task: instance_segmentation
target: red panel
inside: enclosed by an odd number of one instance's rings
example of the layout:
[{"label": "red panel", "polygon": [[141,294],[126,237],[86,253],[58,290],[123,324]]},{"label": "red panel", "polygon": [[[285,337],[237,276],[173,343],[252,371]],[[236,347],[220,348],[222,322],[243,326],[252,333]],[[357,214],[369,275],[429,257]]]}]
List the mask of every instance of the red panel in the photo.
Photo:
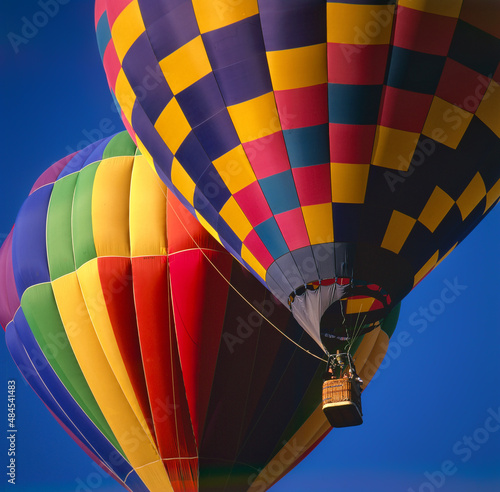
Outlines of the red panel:
[{"label": "red panel", "polygon": [[95,28],[97,28],[98,23],[101,17],[106,9],[106,0],[96,0],[95,5],[94,12],[94,16]]},{"label": "red panel", "polygon": [[433,97],[432,95],[413,92],[388,86],[384,86],[382,97],[382,106],[379,123],[383,126],[411,132],[420,133],[423,128]]},{"label": "red panel", "polygon": [[233,195],[246,217],[254,227],[268,219],[273,215],[260,186],[258,181],[256,181]]},{"label": "red panel", "polygon": [[312,166],[307,166],[299,168],[293,168],[292,171],[299,199],[301,206],[329,203],[331,202],[331,190],[330,163]]},{"label": "red panel", "polygon": [[490,83],[490,79],[459,63],[452,59],[448,58],[445,63],[440,81],[435,94],[446,101],[459,106],[470,112],[475,112]]},{"label": "red panel", "polygon": [[266,270],[271,265],[274,260],[272,256],[254,229],[252,229],[245,239],[243,244],[245,245]]},{"label": "red panel", "polygon": [[[229,285],[206,259],[199,249],[190,249],[169,256],[173,309],[181,364],[194,433],[198,446],[203,433],[220,342]],[[226,278],[230,278],[232,258],[229,254],[206,250],[204,252]]]},{"label": "red panel", "polygon": [[106,0],[106,7],[109,25],[111,29],[115,21],[119,14],[124,10],[126,6],[130,4],[134,0]]},{"label": "red panel", "polygon": [[274,93],[280,119],[281,126],[283,130],[300,128],[328,123],[328,114],[327,83],[319,85],[295,89],[276,91]]},{"label": "red panel", "polygon": [[[98,262],[99,275],[107,310],[118,346],[127,370],[128,375],[140,405],[141,410],[148,422],[151,423],[151,414],[143,369],[137,329],[131,262],[130,258],[112,257],[99,257]],[[150,425],[151,431],[154,436],[154,428]]]},{"label": "red panel", "polygon": [[330,153],[332,162],[345,163],[358,163],[367,164],[371,162],[371,157],[376,129],[376,125],[359,125],[337,124],[330,123]]},{"label": "red panel", "polygon": [[442,16],[400,6],[398,6],[393,41],[394,46],[416,51],[437,55],[446,56],[448,52],[456,25],[457,19],[452,17]]},{"label": "red panel", "polygon": [[310,245],[310,242],[301,209],[299,208],[279,214],[275,216],[276,221],[281,231],[289,249],[292,251],[296,249]]},{"label": "red panel", "polygon": [[197,448],[192,428],[179,357],[173,317],[170,299],[168,267],[167,257],[148,257],[132,258],[135,299],[141,351],[159,450],[175,491],[197,491],[198,469]]},{"label": "red panel", "polygon": [[[279,131],[247,143],[242,144],[245,151],[257,178],[261,179],[290,169],[289,160],[282,132]],[[270,122],[270,124],[279,127],[278,121],[274,122]],[[270,129],[262,129],[267,131]]]},{"label": "red panel", "polygon": [[328,43],[327,49],[328,61],[328,82],[342,84],[383,84],[385,76],[386,66],[389,49],[389,45],[363,45],[332,43]]},{"label": "red panel", "polygon": [[121,68],[121,64],[118,57],[113,41],[111,40],[108,44],[103,55],[103,64],[105,71],[109,87],[115,92],[115,87],[118,74]]}]

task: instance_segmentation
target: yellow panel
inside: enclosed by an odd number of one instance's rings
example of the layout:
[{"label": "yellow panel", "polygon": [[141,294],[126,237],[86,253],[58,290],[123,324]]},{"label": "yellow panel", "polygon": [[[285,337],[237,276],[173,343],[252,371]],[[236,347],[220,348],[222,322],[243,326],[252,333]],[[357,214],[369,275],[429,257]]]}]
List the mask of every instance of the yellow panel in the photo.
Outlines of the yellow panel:
[{"label": "yellow panel", "polygon": [[273,92],[271,92],[258,97],[227,108],[239,137],[242,143],[249,142],[276,132],[281,129]]},{"label": "yellow panel", "polygon": [[327,203],[325,204],[311,205],[302,207],[302,211],[309,238],[311,244],[319,244],[334,242],[334,236],[332,210],[332,203]]},{"label": "yellow panel", "polygon": [[111,30],[112,37],[120,63],[122,62],[128,50],[141,34],[145,31],[145,26],[140,11],[138,0],[133,0],[130,4],[126,6],[116,19]]},{"label": "yellow panel", "polygon": [[256,181],[256,177],[242,146],[240,145],[213,161],[213,165],[217,170],[228,189],[233,194]]},{"label": "yellow panel", "polygon": [[452,17],[457,17],[459,16],[462,4],[462,0],[439,0],[435,1],[431,0],[399,0],[397,5],[435,14]]},{"label": "yellow panel", "polygon": [[372,156],[372,163],[378,166],[396,170],[407,171],[414,153],[420,134],[382,126],[378,125],[376,131],[373,155]]},{"label": "yellow panel", "polygon": [[[389,344],[389,337],[384,331],[380,329],[375,343],[370,353],[368,358],[361,368],[358,370],[358,374],[364,383],[362,387],[366,388],[366,387],[375,375],[386,354]],[[358,364],[357,359],[357,351],[356,354],[356,365]],[[366,336],[374,332],[369,332]]]},{"label": "yellow panel", "polygon": [[440,264],[456,247],[458,245],[458,241],[444,256],[442,256],[436,264],[436,266]]},{"label": "yellow panel", "polygon": [[360,344],[353,355],[355,362],[356,369],[361,378],[364,380],[361,376],[361,372],[363,369],[375,345],[380,332],[382,331],[379,325],[378,327],[369,332],[363,336]]},{"label": "yellow panel", "polygon": [[245,245],[242,245],[241,254],[242,259],[247,262],[250,267],[253,268],[256,273],[265,281],[266,271],[260,263],[249,250]]},{"label": "yellow panel", "polygon": [[475,113],[498,137],[500,137],[500,85],[496,82],[492,80],[487,89],[480,104]]},{"label": "yellow panel", "polygon": [[157,131],[173,154],[175,154],[180,146],[191,130],[191,126],[189,124],[176,99],[172,98],[168,103],[158,118],[154,126]]},{"label": "yellow panel", "polygon": [[257,0],[218,0],[211,2],[204,0],[193,0],[192,3],[200,31],[202,33],[208,32],[234,23],[254,15],[258,14],[258,4]]},{"label": "yellow panel", "polygon": [[[357,299],[353,298],[349,298],[347,301],[346,310],[346,314],[353,314],[362,313],[368,311],[374,303],[375,299],[371,297],[366,298],[361,298]],[[362,318],[362,315],[359,316]]]},{"label": "yellow panel", "polygon": [[275,90],[285,90],[311,86],[326,83],[327,81],[327,62],[326,43],[304,47],[279,51],[267,52],[267,56],[273,88]]},{"label": "yellow panel", "polygon": [[384,236],[381,247],[392,251],[397,254],[399,253],[410,233],[416,221],[416,220],[406,215],[394,210]]},{"label": "yellow panel", "polygon": [[219,236],[217,232],[203,216],[196,211],[196,217],[200,223],[221,245],[222,243]]},{"label": "yellow panel", "polygon": [[226,222],[242,242],[252,229],[252,226],[238,204],[232,195],[220,210],[220,215]]},{"label": "yellow panel", "polygon": [[[142,430],[152,443],[154,437],[152,437],[136,396],[129,377],[115,337],[113,327],[106,306],[106,301],[101,284],[100,279],[97,258],[86,263],[77,270],[77,277],[88,313],[102,350],[104,356],[107,360],[109,367],[130,407],[142,427]],[[109,292],[105,293],[109,296]]]},{"label": "yellow panel", "polygon": [[422,134],[427,136],[451,148],[456,149],[462,138],[472,118],[472,113],[464,110],[435,96],[433,100],[422,131]]},{"label": "yellow panel", "polygon": [[181,165],[175,157],[173,160],[171,172],[171,179],[172,183],[177,190],[185,197],[192,206],[194,202],[195,183]]},{"label": "yellow panel", "polygon": [[462,216],[462,220],[465,220],[466,218],[478,204],[486,195],[486,190],[484,182],[480,174],[476,172],[476,174],[459,198],[457,199],[456,203],[460,210]]},{"label": "yellow panel", "polygon": [[332,202],[341,203],[364,203],[365,196],[370,164],[364,164],[331,163],[331,176]]},{"label": "yellow panel", "polygon": [[159,62],[160,67],[173,93],[177,94],[211,72],[211,68],[201,36],[196,37]]},{"label": "yellow panel", "polygon": [[166,255],[166,186],[151,168],[144,156],[136,156],[132,173],[132,178],[130,194],[130,234],[131,256]]},{"label": "yellow panel", "polygon": [[[129,461],[134,468],[139,469],[160,459],[158,452],[149,435],[145,434],[141,425],[134,414],[115,377],[94,330],[78,281],[76,271],[51,282],[58,309],[70,343],[80,367],[89,386],[105,418]],[[153,478],[145,475],[147,486],[153,486],[152,490],[173,491],[165,469],[162,475],[158,470]]]},{"label": "yellow panel", "polygon": [[438,187],[436,186],[418,218],[418,220],[432,232],[436,231],[435,230],[447,214],[455,202],[448,194]]},{"label": "yellow panel", "polygon": [[132,120],[132,111],[136,100],[136,96],[123,70],[124,69],[120,69],[117,78],[115,86],[115,95],[122,111],[127,119],[130,124]]},{"label": "yellow panel", "polygon": [[488,191],[486,195],[486,199],[485,212],[489,210],[497,200],[500,196],[500,180],[498,180],[492,188]]},{"label": "yellow panel", "polygon": [[327,42],[333,43],[372,45],[388,44],[391,36],[394,10],[394,5],[384,5],[380,6],[372,5],[361,5],[337,3],[327,3]]},{"label": "yellow panel", "polygon": [[439,251],[437,251],[416,274],[414,278],[414,286],[418,284],[432,269],[436,266],[439,255]]},{"label": "yellow panel", "polygon": [[95,248],[98,256],[107,256],[111,255],[124,256],[130,256],[129,235],[129,207],[131,174],[134,157],[130,156],[125,156],[105,159],[99,166],[95,176],[92,199],[92,219]]}]

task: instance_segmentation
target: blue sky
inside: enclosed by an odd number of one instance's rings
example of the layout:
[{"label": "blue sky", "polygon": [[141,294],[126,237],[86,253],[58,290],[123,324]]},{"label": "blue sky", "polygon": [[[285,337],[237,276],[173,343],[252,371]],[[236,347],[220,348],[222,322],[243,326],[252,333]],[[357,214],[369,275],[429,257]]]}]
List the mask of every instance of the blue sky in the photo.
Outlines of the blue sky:
[{"label": "blue sky", "polygon": [[[405,299],[389,352],[377,376],[363,395],[364,423],[361,427],[334,430],[307,459],[273,488],[275,492],[301,492],[308,490],[363,492],[431,492],[435,490],[454,492],[492,492],[500,489],[500,372],[498,365],[500,299],[497,280],[500,276],[498,245],[500,237],[500,207],[496,208],[457,249]],[[123,128],[114,108],[100,61],[93,29],[93,4],[90,0],[30,1],[5,0],[1,17],[0,60],[3,68],[0,93],[3,161],[0,167],[0,185],[2,209],[0,216],[0,242],[4,239],[14,222],[18,210],[36,178],[53,162],[73,151]],[[7,380],[16,379],[17,471],[16,492],[61,492],[98,490],[102,492],[123,490],[110,478],[104,476],[58,425],[21,377],[1,340],[0,349],[2,395],[6,395]],[[0,461],[3,470],[7,463],[6,446],[0,446]],[[2,471],[0,490],[10,490]],[[7,410],[0,412],[0,420],[7,423]],[[44,17],[42,5],[50,5],[52,9]]]}]

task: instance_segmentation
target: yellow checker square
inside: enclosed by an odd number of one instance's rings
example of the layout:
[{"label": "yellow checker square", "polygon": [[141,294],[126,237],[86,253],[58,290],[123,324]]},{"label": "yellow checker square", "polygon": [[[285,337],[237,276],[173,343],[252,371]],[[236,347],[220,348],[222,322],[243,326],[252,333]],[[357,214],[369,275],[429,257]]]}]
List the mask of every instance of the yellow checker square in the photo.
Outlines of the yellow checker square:
[{"label": "yellow checker square", "polygon": [[225,184],[231,193],[234,194],[249,185],[257,179],[242,146],[240,145],[213,161],[214,166]]},{"label": "yellow checker square", "polygon": [[302,207],[302,211],[307,231],[311,245],[316,244],[330,243],[334,241],[332,207],[332,203],[325,203],[323,204],[311,205]]},{"label": "yellow checker square", "polygon": [[465,220],[472,211],[486,195],[486,188],[483,180],[480,174],[477,172],[461,195],[456,201],[456,203],[460,210],[462,216],[462,220]]},{"label": "yellow checker square", "polygon": [[436,186],[418,218],[419,221],[433,233],[448,213],[451,208],[456,202],[444,191],[440,188]]},{"label": "yellow checker square", "polygon": [[240,240],[243,241],[252,229],[252,226],[238,204],[232,195],[221,209],[220,214],[222,218],[230,227]]},{"label": "yellow checker square", "polygon": [[[138,149],[136,153],[136,156],[143,156],[146,160],[155,173],[156,175],[156,170],[154,164],[153,158],[137,135],[136,136],[136,141]],[[160,179],[159,176],[158,179]]]},{"label": "yellow checker square", "polygon": [[440,0],[436,1],[422,0],[399,0],[398,5],[403,7],[412,8],[412,9],[445,16],[458,18],[462,5],[462,0]]},{"label": "yellow checker square", "polygon": [[231,106],[227,108],[241,142],[246,143],[266,136],[276,132],[281,129],[273,91],[263,95],[235,105]]},{"label": "yellow checker square", "polygon": [[487,193],[486,198],[485,212],[489,210],[496,202],[500,196],[500,181],[499,179]]},{"label": "yellow checker square", "polygon": [[326,43],[279,51],[275,51],[267,52],[267,56],[271,78],[274,90],[285,90],[312,86],[322,84],[327,82],[327,60]]},{"label": "yellow checker square", "polygon": [[177,94],[211,72],[211,67],[201,36],[198,36],[193,39],[159,62],[160,67],[164,75],[166,80],[174,94]]},{"label": "yellow checker square", "polygon": [[369,311],[375,300],[374,298],[370,297],[366,297],[364,298],[360,298],[356,299],[350,298],[347,301],[346,310],[346,314],[355,314]]},{"label": "yellow checker square", "polygon": [[417,220],[404,214],[394,210],[388,225],[382,242],[381,247],[394,252],[394,253],[398,254],[403,246]]},{"label": "yellow checker square", "polygon": [[417,145],[420,134],[378,125],[376,131],[372,159],[372,164],[381,167],[405,172],[409,169],[411,161]]},{"label": "yellow checker square", "polygon": [[327,42],[332,43],[352,44],[365,45],[376,45],[389,44],[392,30],[395,5],[364,5],[337,3],[327,3]]},{"label": "yellow checker square", "polygon": [[193,206],[194,201],[195,183],[184,169],[176,158],[174,157],[171,170],[171,180],[173,185],[186,199]]},{"label": "yellow checker square", "polygon": [[339,203],[364,203],[370,164],[331,163],[331,180],[332,202]]},{"label": "yellow checker square", "polygon": [[121,63],[129,49],[137,39],[145,30],[145,26],[141,14],[138,0],[133,0],[130,4],[126,6],[116,19],[112,27],[111,32],[113,41],[117,55]]},{"label": "yellow checker square", "polygon": [[119,104],[121,109],[130,124],[132,120],[132,111],[136,100],[136,96],[123,70],[124,69],[120,69],[116,81],[114,90],[116,98]]},{"label": "yellow checker square", "polygon": [[176,153],[180,146],[191,130],[191,127],[186,118],[179,104],[175,98],[172,98],[165,107],[155,123],[154,127],[172,153]]},{"label": "yellow checker square", "polygon": [[451,148],[456,149],[469,125],[472,118],[472,113],[464,110],[438,97],[434,97],[422,131],[422,134],[431,138]]},{"label": "yellow checker square", "polygon": [[245,245],[242,245],[241,254],[242,259],[265,281],[266,271],[264,268],[250,251]]},{"label": "yellow checker square", "polygon": [[437,263],[439,256],[439,251],[436,251],[433,255],[415,275],[414,278],[414,286],[415,286],[437,265]]},{"label": "yellow checker square", "polygon": [[193,0],[192,3],[199,29],[202,34],[240,21],[244,19],[258,14],[258,0],[218,0],[214,1],[200,0]]},{"label": "yellow checker square", "polygon": [[478,118],[484,123],[500,138],[500,85],[496,82],[492,80],[489,85],[475,113]]}]

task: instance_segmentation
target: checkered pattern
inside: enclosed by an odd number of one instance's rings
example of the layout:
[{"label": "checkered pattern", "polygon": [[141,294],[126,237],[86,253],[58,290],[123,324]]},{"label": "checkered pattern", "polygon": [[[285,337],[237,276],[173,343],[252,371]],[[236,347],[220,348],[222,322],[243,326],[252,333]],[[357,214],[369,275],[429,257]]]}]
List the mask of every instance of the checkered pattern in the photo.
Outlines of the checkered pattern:
[{"label": "checkered pattern", "polygon": [[[283,300],[312,277],[299,264],[297,276],[269,269],[279,260],[297,264],[295,251],[311,251],[318,281],[327,267],[314,246],[364,243],[367,257],[355,254],[354,276],[387,287],[394,284],[406,292],[390,292],[396,302],[480,222],[500,196],[498,157],[500,153],[500,44],[498,22],[500,7],[487,1],[487,8],[481,8],[481,0],[419,1],[280,0],[225,2],[157,0],[98,0],[96,8],[97,34],[108,80],[128,125],[145,155],[150,155],[161,178],[216,237]],[[373,273],[369,265],[379,257],[386,261],[383,270]],[[384,275],[406,277],[385,279]]]}]

